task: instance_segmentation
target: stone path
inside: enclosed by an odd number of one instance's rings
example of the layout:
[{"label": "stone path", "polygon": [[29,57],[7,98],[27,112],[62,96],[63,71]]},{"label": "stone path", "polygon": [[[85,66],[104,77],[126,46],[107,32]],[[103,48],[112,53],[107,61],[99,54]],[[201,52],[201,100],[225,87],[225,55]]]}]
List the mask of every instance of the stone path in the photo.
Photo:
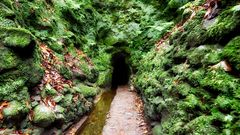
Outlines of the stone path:
[{"label": "stone path", "polygon": [[131,89],[127,85],[125,86],[119,86],[117,90],[116,94],[111,104],[111,108],[109,112],[107,117],[106,124],[104,127],[102,135],[146,135],[150,134],[148,129],[149,129],[143,115],[143,105],[141,100],[136,93],[137,92],[131,91],[130,93],[129,89]]}]

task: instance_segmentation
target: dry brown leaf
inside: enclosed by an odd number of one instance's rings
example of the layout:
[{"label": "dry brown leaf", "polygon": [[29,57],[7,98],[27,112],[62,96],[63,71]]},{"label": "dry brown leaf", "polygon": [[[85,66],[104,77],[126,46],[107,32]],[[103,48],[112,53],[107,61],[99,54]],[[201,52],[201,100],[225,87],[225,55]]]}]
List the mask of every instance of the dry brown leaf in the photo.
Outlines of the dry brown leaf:
[{"label": "dry brown leaf", "polygon": [[4,118],[2,113],[3,109],[7,107],[9,104],[7,101],[5,101],[1,103],[0,108],[0,120],[2,120]]},{"label": "dry brown leaf", "polygon": [[204,6],[207,10],[206,14],[204,15],[204,19],[208,19],[209,20],[216,16],[218,11],[217,9],[219,4],[219,0],[207,0],[206,3],[205,5],[204,3]]}]

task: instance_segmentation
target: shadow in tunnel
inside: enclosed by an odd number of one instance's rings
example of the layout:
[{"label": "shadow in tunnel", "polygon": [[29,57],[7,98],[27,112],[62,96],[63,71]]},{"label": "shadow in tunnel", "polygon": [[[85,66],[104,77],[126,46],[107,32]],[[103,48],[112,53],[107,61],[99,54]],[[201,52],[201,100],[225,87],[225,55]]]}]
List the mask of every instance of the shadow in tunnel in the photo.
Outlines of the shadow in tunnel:
[{"label": "shadow in tunnel", "polygon": [[120,52],[113,54],[113,55],[111,60],[113,69],[112,78],[112,89],[118,89],[116,88],[120,85],[124,85],[128,84],[130,75],[130,68],[127,62],[127,58],[128,54],[125,52]]}]

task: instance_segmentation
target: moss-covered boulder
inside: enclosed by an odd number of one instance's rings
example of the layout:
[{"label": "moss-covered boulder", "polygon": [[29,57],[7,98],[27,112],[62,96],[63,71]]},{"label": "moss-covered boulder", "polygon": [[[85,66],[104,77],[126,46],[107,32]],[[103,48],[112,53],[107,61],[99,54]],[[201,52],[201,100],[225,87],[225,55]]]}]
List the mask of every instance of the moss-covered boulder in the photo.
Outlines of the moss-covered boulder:
[{"label": "moss-covered boulder", "polygon": [[76,87],[74,89],[81,94],[85,95],[83,96],[86,97],[92,97],[96,95],[97,95],[98,91],[99,92],[98,88],[92,87],[82,84],[81,84]]},{"label": "moss-covered boulder", "polygon": [[9,107],[4,108],[3,110],[3,114],[4,118],[9,119],[19,118],[20,116],[27,112],[27,110],[29,111],[26,107],[26,106],[21,103],[17,101],[11,101],[8,106]]},{"label": "moss-covered boulder", "polygon": [[0,53],[1,51],[0,56],[0,71],[4,69],[10,69],[15,67],[19,64],[20,60],[18,56],[15,54],[14,53],[14,52],[9,49],[5,47],[0,44]]},{"label": "moss-covered boulder", "polygon": [[18,97],[21,92],[25,93],[29,89],[23,88],[25,84],[26,80],[27,79],[21,78],[17,78],[14,80],[10,80],[4,83],[1,83],[0,86],[0,100],[6,100],[11,101],[15,99],[15,100],[20,98],[20,100],[25,97]]},{"label": "moss-covered boulder", "polygon": [[0,3],[0,17],[14,16],[14,12],[5,5],[2,3]]},{"label": "moss-covered boulder", "polygon": [[23,48],[29,45],[33,38],[30,31],[27,30],[22,28],[8,27],[0,27],[0,40],[1,38],[5,46],[12,47],[16,47]]},{"label": "moss-covered boulder", "polygon": [[240,54],[239,56],[240,52],[240,36],[238,36],[233,39],[224,47],[222,55],[222,58],[226,59],[236,68],[234,69],[240,70]]},{"label": "moss-covered boulder", "polygon": [[45,98],[45,97],[49,96],[53,96],[57,95],[58,92],[49,84],[46,84],[44,88],[41,92],[41,96]]},{"label": "moss-covered boulder", "polygon": [[233,36],[237,35],[237,32],[239,35],[239,31],[236,29],[239,29],[240,25],[240,10],[236,10],[238,9],[233,7],[230,9],[226,10],[220,14],[218,18],[217,23],[216,23],[207,30],[207,34],[210,39],[210,40],[215,41],[223,41],[227,40]]},{"label": "moss-covered boulder", "polygon": [[50,108],[44,105],[39,105],[35,107],[33,113],[33,122],[39,126],[42,127],[47,127],[54,122],[56,117],[54,111]]}]

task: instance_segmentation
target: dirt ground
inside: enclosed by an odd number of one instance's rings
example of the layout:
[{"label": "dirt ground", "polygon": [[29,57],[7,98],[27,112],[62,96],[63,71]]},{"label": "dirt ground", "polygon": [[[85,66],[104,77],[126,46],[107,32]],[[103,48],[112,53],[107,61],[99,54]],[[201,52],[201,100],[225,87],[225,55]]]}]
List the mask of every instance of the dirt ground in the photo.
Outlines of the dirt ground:
[{"label": "dirt ground", "polygon": [[145,120],[143,113],[143,104],[140,98],[137,94],[136,92],[132,91],[129,90],[129,86],[125,85],[126,86],[119,86],[117,90],[116,94],[111,104],[111,107],[107,117],[106,123],[103,129],[103,131],[102,135],[146,135],[150,134],[148,125]]}]

